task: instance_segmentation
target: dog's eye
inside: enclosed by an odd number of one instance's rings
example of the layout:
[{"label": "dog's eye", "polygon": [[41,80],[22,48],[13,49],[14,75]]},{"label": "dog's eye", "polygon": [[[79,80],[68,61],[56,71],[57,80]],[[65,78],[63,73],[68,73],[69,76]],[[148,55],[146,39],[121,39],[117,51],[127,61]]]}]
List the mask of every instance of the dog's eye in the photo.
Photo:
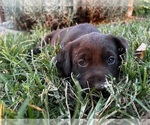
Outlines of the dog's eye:
[{"label": "dog's eye", "polygon": [[115,63],[115,58],[112,56],[110,56],[107,61],[108,64],[111,65]]},{"label": "dog's eye", "polygon": [[77,62],[80,67],[87,67],[88,63],[83,59],[79,59],[78,62]]}]

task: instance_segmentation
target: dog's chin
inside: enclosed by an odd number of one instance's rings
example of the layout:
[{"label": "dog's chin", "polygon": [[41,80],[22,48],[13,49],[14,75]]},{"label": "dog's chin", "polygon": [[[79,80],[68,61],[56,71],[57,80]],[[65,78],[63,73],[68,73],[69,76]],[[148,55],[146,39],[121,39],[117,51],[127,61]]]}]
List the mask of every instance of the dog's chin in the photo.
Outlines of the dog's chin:
[{"label": "dog's chin", "polygon": [[[99,90],[98,88],[98,90],[94,88],[84,88],[84,90],[83,95],[87,95],[86,94],[90,93],[93,98],[94,96],[94,99],[99,100],[99,98],[103,97],[103,98],[107,99],[110,95],[110,93],[106,90],[108,89],[103,89]],[[100,93],[101,93],[101,94],[100,95]]]}]

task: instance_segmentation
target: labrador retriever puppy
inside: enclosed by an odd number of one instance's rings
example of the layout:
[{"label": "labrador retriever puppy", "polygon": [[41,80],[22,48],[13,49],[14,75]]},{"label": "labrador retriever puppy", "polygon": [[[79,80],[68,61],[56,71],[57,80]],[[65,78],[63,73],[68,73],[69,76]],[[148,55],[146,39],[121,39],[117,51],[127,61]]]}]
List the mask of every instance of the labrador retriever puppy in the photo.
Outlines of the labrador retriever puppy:
[{"label": "labrador retriever puppy", "polygon": [[[76,77],[80,84],[82,88],[90,88],[98,90],[102,90],[106,88],[107,84],[107,80],[106,79],[107,75],[111,75],[113,77],[117,77],[118,73],[118,68],[120,64],[120,55],[121,55],[126,52],[126,51],[128,47],[128,41],[123,38],[108,34],[104,34],[100,33],[98,29],[94,26],[90,24],[84,23],[86,24],[79,24],[79,25],[61,29],[54,31],[47,35],[42,43],[40,43],[41,46],[45,46],[47,44],[51,44],[54,48],[56,43],[57,43],[61,46],[59,51],[55,59],[57,68],[63,73],[65,77],[69,77],[72,72]],[[40,48],[39,45],[33,49],[33,53],[36,54],[40,52]]]}]

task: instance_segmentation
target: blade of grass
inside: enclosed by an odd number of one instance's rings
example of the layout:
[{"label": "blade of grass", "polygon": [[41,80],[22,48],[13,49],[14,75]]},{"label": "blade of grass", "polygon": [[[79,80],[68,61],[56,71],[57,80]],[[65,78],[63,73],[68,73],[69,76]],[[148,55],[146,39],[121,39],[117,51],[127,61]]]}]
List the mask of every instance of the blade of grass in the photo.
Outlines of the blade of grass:
[{"label": "blade of grass", "polygon": [[18,115],[15,117],[19,119],[24,118],[24,115],[26,111],[26,109],[29,104],[30,98],[29,100],[28,96],[22,104],[18,111]]},{"label": "blade of grass", "polygon": [[150,109],[147,108],[142,102],[143,101],[141,101],[136,98],[135,97],[135,101],[144,109],[146,110],[144,111],[150,112]]}]

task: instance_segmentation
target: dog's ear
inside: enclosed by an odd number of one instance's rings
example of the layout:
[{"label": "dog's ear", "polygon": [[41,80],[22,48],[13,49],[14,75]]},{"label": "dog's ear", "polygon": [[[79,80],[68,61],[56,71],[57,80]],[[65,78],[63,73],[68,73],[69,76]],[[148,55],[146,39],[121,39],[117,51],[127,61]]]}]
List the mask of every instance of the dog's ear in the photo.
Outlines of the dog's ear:
[{"label": "dog's ear", "polygon": [[[52,40],[55,34],[55,32],[51,32],[50,34],[46,35],[44,39],[40,39],[40,42],[36,45],[37,46],[33,48],[33,54],[35,55],[41,53],[41,48],[45,46],[47,44],[51,44],[51,40]],[[29,53],[31,53],[30,51]]]},{"label": "dog's ear", "polygon": [[56,57],[56,64],[57,68],[61,70],[62,71],[63,75],[68,76],[70,76],[71,72],[72,63],[71,59],[72,57],[72,47],[73,43],[71,42],[67,44],[67,46],[66,44],[64,48],[60,50]]},{"label": "dog's ear", "polygon": [[113,40],[114,41],[116,46],[117,46],[119,55],[120,55],[126,52],[129,47],[128,42],[127,40],[121,37],[111,36]]},{"label": "dog's ear", "polygon": [[39,43],[42,47],[46,45],[46,44],[50,44],[51,46],[51,42],[53,38],[57,32],[58,31],[54,31],[49,34],[45,36],[45,38],[40,42],[42,43]]}]

